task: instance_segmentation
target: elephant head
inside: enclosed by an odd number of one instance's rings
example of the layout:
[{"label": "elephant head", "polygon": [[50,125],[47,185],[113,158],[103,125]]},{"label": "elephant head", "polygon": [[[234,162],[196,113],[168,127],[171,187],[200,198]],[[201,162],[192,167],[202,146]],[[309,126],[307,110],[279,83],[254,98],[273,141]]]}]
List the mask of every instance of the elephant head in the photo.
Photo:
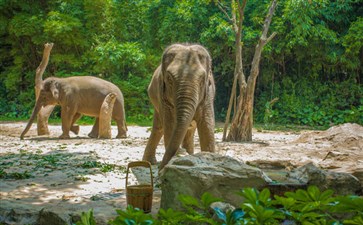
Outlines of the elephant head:
[{"label": "elephant head", "polygon": [[[164,128],[168,126],[172,126],[170,134],[163,134],[170,136],[168,143],[166,143],[166,149],[165,154],[159,168],[163,168],[175,154],[183,140],[189,126],[193,120],[203,120],[206,118],[196,118],[199,112],[199,117],[205,116],[205,111],[212,115],[208,115],[212,121],[214,130],[214,114],[213,109],[214,91],[214,84],[211,66],[211,58],[207,50],[203,47],[199,45],[192,45],[174,44],[167,48],[164,52],[162,59],[159,87],[161,100],[161,106],[162,114],[170,112],[173,117],[172,121],[164,121],[164,123],[175,123],[173,124],[164,124]],[[164,132],[168,132],[167,128]]]},{"label": "elephant head", "polygon": [[58,78],[51,77],[46,79],[42,82],[39,95],[36,101],[36,103],[31,116],[27,125],[19,138],[23,139],[24,135],[28,132],[36,116],[40,110],[43,106],[51,105],[55,105],[58,103],[60,95],[60,85],[58,79]]}]

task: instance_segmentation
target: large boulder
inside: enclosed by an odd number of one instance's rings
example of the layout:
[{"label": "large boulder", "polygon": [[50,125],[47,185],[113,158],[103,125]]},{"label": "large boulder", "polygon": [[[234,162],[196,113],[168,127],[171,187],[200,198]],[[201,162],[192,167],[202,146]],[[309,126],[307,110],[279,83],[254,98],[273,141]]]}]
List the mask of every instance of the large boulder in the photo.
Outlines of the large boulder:
[{"label": "large boulder", "polygon": [[291,171],[288,175],[289,179],[295,179],[302,183],[309,185],[313,185],[317,186],[321,190],[332,189],[336,195],[347,195],[349,194],[358,195],[362,194],[362,190],[360,182],[357,178],[352,175],[347,173],[335,172],[321,169],[316,166],[312,163],[309,163],[305,165],[297,168]]},{"label": "large boulder", "polygon": [[232,158],[212,153],[199,153],[197,154],[174,159],[160,172],[160,178],[162,194],[160,207],[165,209],[170,208],[177,210],[181,208],[181,204],[177,197],[181,194],[192,196],[199,199],[204,192],[210,192],[213,196],[221,198],[226,202],[230,203],[235,206],[239,206],[244,199],[236,193],[247,187],[253,187],[260,189],[266,186],[270,180],[260,169],[247,165],[242,162]]}]

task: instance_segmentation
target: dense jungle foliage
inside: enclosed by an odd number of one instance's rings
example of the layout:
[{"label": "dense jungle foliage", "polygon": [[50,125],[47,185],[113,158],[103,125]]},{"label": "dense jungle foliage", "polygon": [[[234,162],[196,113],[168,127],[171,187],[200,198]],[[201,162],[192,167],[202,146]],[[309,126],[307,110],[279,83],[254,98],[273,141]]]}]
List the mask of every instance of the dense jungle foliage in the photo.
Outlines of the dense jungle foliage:
[{"label": "dense jungle foliage", "polygon": [[[147,120],[151,118],[153,111],[146,92],[152,73],[159,63],[163,49],[170,44],[177,42],[200,43],[210,50],[213,60],[213,66],[217,89],[215,105],[217,120],[224,120],[232,85],[234,66],[234,33],[226,17],[213,0],[16,0],[0,0],[0,74],[0,114],[2,118],[28,118],[34,104],[34,83],[35,71],[41,60],[44,43],[53,41],[54,45],[44,77],[52,76],[63,77],[77,75],[92,75],[101,77],[118,85],[124,94],[128,120]],[[355,122],[363,124],[363,98],[362,94],[363,52],[363,0],[279,0],[277,8],[269,32],[277,31],[277,36],[267,45],[262,55],[261,68],[256,87],[254,116],[255,122],[269,124],[290,124],[316,126],[326,126],[347,122]],[[243,50],[244,70],[248,72],[254,51],[270,1],[266,0],[250,0],[247,4],[242,38]],[[53,118],[59,116],[59,111],[53,114]],[[278,97],[275,105],[270,101]]]}]

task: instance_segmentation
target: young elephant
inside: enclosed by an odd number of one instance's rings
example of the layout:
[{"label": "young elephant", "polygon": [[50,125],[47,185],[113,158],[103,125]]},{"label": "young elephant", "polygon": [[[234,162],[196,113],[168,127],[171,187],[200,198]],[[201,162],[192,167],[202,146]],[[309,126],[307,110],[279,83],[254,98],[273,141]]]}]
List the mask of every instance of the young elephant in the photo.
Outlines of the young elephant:
[{"label": "young elephant", "polygon": [[34,107],[33,112],[25,129],[20,136],[21,140],[30,128],[35,117],[41,108],[41,107],[49,105],[60,105],[61,107],[62,130],[63,132],[60,138],[69,138],[69,132],[73,124],[79,119],[81,115],[86,115],[96,117],[96,122],[89,136],[94,137],[98,137],[98,119],[101,107],[107,95],[113,92],[116,96],[116,99],[113,110],[112,117],[117,123],[118,131],[117,138],[126,138],[127,129],[125,121],[124,100],[122,93],[117,86],[109,82],[96,77],[88,76],[73,76],[75,77],[62,78],[50,77],[44,80],[41,87],[39,96]]},{"label": "young elephant", "polygon": [[162,57],[162,63],[155,71],[148,89],[148,94],[155,109],[153,121],[153,126],[150,137],[144,152],[143,159],[154,164],[156,163],[155,150],[162,136],[164,135],[165,153],[159,168],[161,169],[166,165],[175,154],[181,145],[187,149],[188,153],[192,154],[194,146],[194,133],[196,128],[198,128],[201,150],[211,152],[215,151],[214,127],[215,123],[213,104],[215,92],[215,87],[211,67],[211,58],[207,50],[203,47],[199,45],[194,45],[174,44],[167,48]]}]

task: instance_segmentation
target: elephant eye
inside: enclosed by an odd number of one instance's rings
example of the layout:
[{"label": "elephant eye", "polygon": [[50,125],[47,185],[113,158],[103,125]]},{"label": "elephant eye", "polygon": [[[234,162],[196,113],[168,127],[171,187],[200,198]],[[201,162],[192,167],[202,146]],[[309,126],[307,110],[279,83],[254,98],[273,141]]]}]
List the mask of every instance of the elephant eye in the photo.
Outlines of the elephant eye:
[{"label": "elephant eye", "polygon": [[204,64],[206,59],[205,55],[201,54],[198,54],[198,57],[201,63]]},{"label": "elephant eye", "polygon": [[176,54],[174,53],[169,53],[165,55],[164,60],[163,60],[165,65],[169,65],[172,61],[174,58]]},{"label": "elephant eye", "polygon": [[173,75],[169,72],[167,72],[166,75],[167,82],[168,84],[172,84],[174,80]]}]

